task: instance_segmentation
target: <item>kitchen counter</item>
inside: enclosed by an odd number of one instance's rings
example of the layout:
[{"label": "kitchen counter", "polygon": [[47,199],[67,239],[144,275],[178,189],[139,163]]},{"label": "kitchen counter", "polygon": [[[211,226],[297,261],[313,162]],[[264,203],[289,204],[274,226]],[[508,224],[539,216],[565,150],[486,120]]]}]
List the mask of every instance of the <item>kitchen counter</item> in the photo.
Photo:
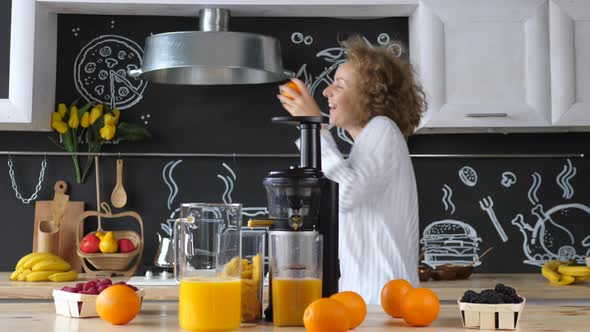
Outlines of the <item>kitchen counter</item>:
[{"label": "kitchen counter", "polygon": [[[126,326],[114,326],[107,323],[98,318],[77,319],[58,316],[54,313],[54,306],[52,302],[40,303],[0,303],[0,325],[4,331],[15,331],[32,330],[61,332],[74,331],[85,331],[100,332],[115,331],[138,332],[163,331],[183,331],[178,325],[178,305],[174,302],[149,302],[144,302],[141,313]],[[526,305],[519,325],[519,331],[551,331],[555,332],[564,331],[588,331],[588,317],[590,313],[590,307],[560,306],[548,306]],[[377,332],[381,331],[408,330],[408,326],[400,319],[393,319],[388,316],[377,306],[370,306],[366,320],[361,326],[354,330],[359,332],[368,331]],[[442,332],[463,331],[457,305],[442,305],[438,319],[429,328],[416,328],[416,331],[427,332]],[[277,331],[284,332],[305,331],[304,328],[275,328],[271,325],[264,324],[253,327],[243,327],[239,331]]]},{"label": "kitchen counter", "polygon": [[[457,301],[467,289],[479,291],[483,289],[494,287],[496,283],[501,282],[516,288],[520,295],[527,297],[527,301],[558,300],[562,301],[575,300],[590,301],[590,281],[573,285],[562,286],[550,284],[539,272],[531,274],[473,274],[468,280],[444,281],[430,281],[422,283],[422,287],[430,288],[437,294],[442,301]],[[59,283],[45,282],[13,282],[8,279],[10,272],[0,272],[0,299],[52,299],[51,293],[54,288],[60,288],[65,285],[71,285],[76,282]],[[142,286],[145,291],[145,300],[178,300],[178,288],[174,286]],[[91,279],[81,273],[80,280],[87,281]],[[115,282],[121,280],[127,280],[127,278],[116,277],[111,279]]]}]

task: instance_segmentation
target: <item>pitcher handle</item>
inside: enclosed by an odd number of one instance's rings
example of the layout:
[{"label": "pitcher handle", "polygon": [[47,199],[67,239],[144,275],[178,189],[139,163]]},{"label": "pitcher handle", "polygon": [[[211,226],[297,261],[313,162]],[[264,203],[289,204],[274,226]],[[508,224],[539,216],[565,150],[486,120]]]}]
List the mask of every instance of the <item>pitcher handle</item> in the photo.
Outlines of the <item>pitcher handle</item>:
[{"label": "pitcher handle", "polygon": [[173,264],[174,270],[174,276],[177,283],[179,283],[181,279],[181,267],[186,267],[186,254],[184,248],[186,242],[183,235],[187,233],[183,231],[183,227],[186,227],[186,222],[181,218],[175,219],[173,230],[173,246],[174,260]]}]

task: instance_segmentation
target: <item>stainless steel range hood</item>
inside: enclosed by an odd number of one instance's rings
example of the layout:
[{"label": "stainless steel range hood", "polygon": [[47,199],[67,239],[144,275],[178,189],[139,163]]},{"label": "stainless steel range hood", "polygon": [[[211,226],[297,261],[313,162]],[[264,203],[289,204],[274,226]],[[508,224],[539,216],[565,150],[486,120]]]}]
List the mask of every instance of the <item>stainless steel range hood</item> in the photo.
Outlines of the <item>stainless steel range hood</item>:
[{"label": "stainless steel range hood", "polygon": [[204,85],[239,84],[255,84],[276,82],[288,79],[291,74],[283,69],[279,41],[272,37],[250,33],[228,32],[229,10],[214,8],[206,8],[199,11],[199,23],[200,31],[172,32],[154,35],[146,38],[143,61],[141,69],[128,71],[131,76],[158,83],[171,84]]}]

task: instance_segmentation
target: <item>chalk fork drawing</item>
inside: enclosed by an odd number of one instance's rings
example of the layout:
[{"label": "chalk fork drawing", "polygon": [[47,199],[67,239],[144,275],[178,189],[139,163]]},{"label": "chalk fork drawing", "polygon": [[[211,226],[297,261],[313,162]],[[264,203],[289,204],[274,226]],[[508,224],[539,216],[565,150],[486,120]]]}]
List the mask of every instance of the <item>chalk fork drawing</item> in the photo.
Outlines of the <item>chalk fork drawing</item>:
[{"label": "chalk fork drawing", "polygon": [[453,214],[455,211],[455,206],[451,200],[453,192],[451,188],[451,187],[444,183],[443,187],[442,192],[443,190],[443,195],[442,202],[445,208],[445,212],[450,210],[450,214]]},{"label": "chalk fork drawing", "polygon": [[[223,182],[225,187],[224,191],[222,195],[222,201],[227,204],[232,203],[232,199],[231,195],[234,189],[235,183],[238,179],[237,175],[232,168],[225,163],[222,163],[222,167],[230,174],[228,175],[217,174],[217,177]],[[242,214],[249,217],[253,217],[268,214],[266,207],[242,207]]]},{"label": "chalk fork drawing", "polygon": [[75,60],[73,72],[76,90],[87,101],[92,101],[109,105],[112,108],[127,109],[139,102],[142,98],[148,82],[137,78],[132,78],[127,75],[128,70],[141,68],[143,50],[137,43],[130,39],[119,35],[102,35],[87,43],[80,51]]},{"label": "chalk fork drawing", "polygon": [[570,181],[576,174],[576,167],[573,167],[572,163],[571,163],[570,159],[566,159],[567,164],[563,166],[563,170],[557,175],[556,182],[563,192],[562,197],[566,199],[570,199],[573,197],[574,193],[573,187],[571,186]]},{"label": "chalk fork drawing", "polygon": [[497,218],[493,209],[493,202],[492,197],[488,196],[479,201],[480,208],[487,213],[495,228],[497,232],[501,238],[503,242],[507,242],[508,238],[508,237],[505,232]]},{"label": "chalk fork drawing", "polygon": [[482,240],[477,236],[477,232],[471,225],[459,220],[446,219],[433,222],[424,229],[422,238],[419,243],[423,244],[424,254],[424,258],[422,262],[432,267],[447,264],[469,264],[474,263],[474,266],[481,265],[478,259],[479,244]]},{"label": "chalk fork drawing", "polygon": [[500,182],[502,186],[506,187],[507,188],[511,187],[512,185],[516,183],[517,179],[514,173],[507,171],[502,173],[502,177]]},{"label": "chalk fork drawing", "polygon": [[468,166],[464,166],[459,170],[458,174],[461,181],[466,185],[470,187],[474,187],[477,183],[478,177],[476,172],[472,167]]}]

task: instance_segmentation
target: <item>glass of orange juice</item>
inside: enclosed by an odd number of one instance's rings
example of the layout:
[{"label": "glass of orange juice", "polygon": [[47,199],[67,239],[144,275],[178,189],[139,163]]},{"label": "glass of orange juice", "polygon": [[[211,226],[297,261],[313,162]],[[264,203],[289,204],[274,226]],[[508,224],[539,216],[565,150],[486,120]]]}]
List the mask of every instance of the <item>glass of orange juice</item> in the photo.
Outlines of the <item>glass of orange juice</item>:
[{"label": "glass of orange juice", "polygon": [[242,219],[241,204],[186,203],[181,205],[180,212],[180,218],[175,223],[174,231],[175,277],[180,284],[179,289],[179,324],[181,328],[191,331],[227,331],[239,328],[241,319],[241,269],[242,265],[240,227]]},{"label": "glass of orange juice", "polygon": [[275,326],[303,326],[303,314],[306,307],[315,300],[322,297],[322,235],[315,231],[271,231],[270,236],[271,291],[272,301],[273,322]]}]

